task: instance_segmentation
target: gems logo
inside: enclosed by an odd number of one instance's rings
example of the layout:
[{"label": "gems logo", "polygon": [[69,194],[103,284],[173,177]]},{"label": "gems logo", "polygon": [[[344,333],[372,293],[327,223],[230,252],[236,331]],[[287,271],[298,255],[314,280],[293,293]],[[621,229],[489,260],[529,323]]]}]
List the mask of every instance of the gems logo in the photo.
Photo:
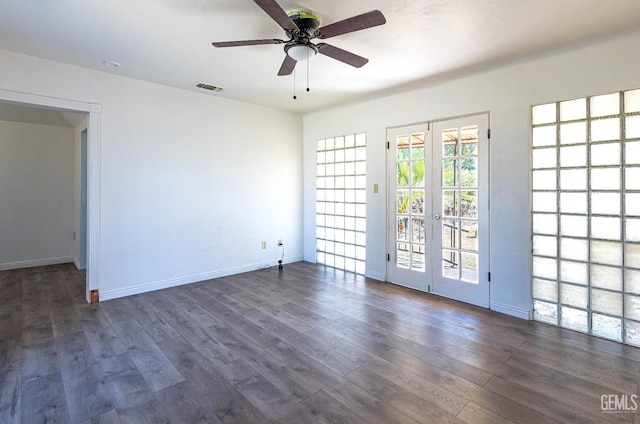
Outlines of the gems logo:
[{"label": "gems logo", "polygon": [[637,403],[638,396],[634,394],[630,395],[626,394],[622,395],[614,394],[603,394],[601,397],[601,409],[603,413],[635,413],[638,409],[638,401]]}]

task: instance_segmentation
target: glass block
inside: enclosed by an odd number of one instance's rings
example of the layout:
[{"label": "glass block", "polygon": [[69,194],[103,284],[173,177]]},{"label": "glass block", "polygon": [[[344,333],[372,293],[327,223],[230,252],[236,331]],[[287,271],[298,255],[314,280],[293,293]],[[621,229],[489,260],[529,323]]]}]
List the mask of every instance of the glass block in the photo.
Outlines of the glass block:
[{"label": "glass block", "polygon": [[339,136],[341,137],[335,137],[334,140],[334,148],[337,149],[343,149],[345,146],[345,137],[343,136]]},{"label": "glass block", "polygon": [[533,256],[533,276],[536,277],[549,279],[553,280],[557,280],[557,259],[547,258]]},{"label": "glass block", "polygon": [[335,153],[333,150],[325,151],[326,163],[334,163],[335,161]]},{"label": "glass block", "polygon": [[474,251],[478,251],[478,223],[475,221],[461,221],[461,248],[467,250]]},{"label": "glass block", "polygon": [[622,268],[599,265],[592,264],[590,269],[591,285],[593,287],[619,291],[622,291]]},{"label": "glass block", "polygon": [[640,88],[635,90],[629,90],[624,93],[624,103],[625,113],[629,113],[640,112]]},{"label": "glass block", "polygon": [[534,127],[532,134],[532,145],[535,147],[548,146],[552,146],[556,144],[557,137],[556,132],[556,125],[548,125],[550,126]]},{"label": "glass block", "polygon": [[587,193],[560,192],[560,211],[563,213],[569,213],[584,214],[588,213]]},{"label": "glass block", "polygon": [[626,139],[640,138],[640,116],[630,116],[626,118],[625,131],[625,135]]},{"label": "glass block", "polygon": [[[640,190],[640,167],[627,167],[625,170],[625,186],[626,190]],[[549,171],[544,171],[547,172]]]},{"label": "glass block", "polygon": [[620,113],[620,100],[619,93],[613,93],[609,94],[591,97],[590,102],[590,113],[591,117],[598,117],[611,115],[615,115]]},{"label": "glass block", "polygon": [[627,293],[631,293],[640,295],[640,271],[631,269],[625,269],[625,290]]},{"label": "glass block", "polygon": [[364,275],[366,271],[365,261],[356,261],[356,267],[355,272],[359,274]]},{"label": "glass block", "polygon": [[360,133],[355,135],[356,141],[356,145],[358,146],[362,146],[366,145],[366,133]]},{"label": "glass block", "polygon": [[625,294],[625,317],[638,321],[640,321],[640,296],[630,295],[632,294]]},{"label": "glass block", "polygon": [[534,192],[532,195],[532,205],[533,211],[542,212],[557,212],[557,196],[555,192]]},{"label": "glass block", "polygon": [[593,168],[590,170],[591,178],[590,186],[592,190],[619,190],[621,186],[621,173],[620,168]]},{"label": "glass block", "polygon": [[461,158],[460,174],[461,172],[460,181],[460,186],[465,188],[478,187],[478,158]]},{"label": "glass block", "polygon": [[356,262],[354,259],[350,258],[345,258],[344,261],[344,269],[349,272],[356,272],[356,268],[355,264]]},{"label": "glass block", "polygon": [[634,242],[640,242],[640,219],[625,218],[625,241]]},{"label": "glass block", "polygon": [[442,277],[453,279],[459,279],[459,261],[458,252],[452,250],[442,249]]},{"label": "glass block", "polygon": [[625,215],[630,216],[640,216],[640,193],[625,193]]},{"label": "glass block", "polygon": [[622,259],[623,247],[621,242],[611,242],[592,240],[591,243],[591,262],[610,265],[615,265],[622,266]]},{"label": "glass block", "polygon": [[555,325],[557,325],[558,321],[558,308],[557,304],[553,303],[549,303],[538,300],[534,300],[533,304],[534,308],[534,318],[535,320]]},{"label": "glass block", "polygon": [[591,142],[609,141],[618,140],[620,139],[620,118],[610,118],[606,119],[595,120],[591,121]]},{"label": "glass block", "polygon": [[560,170],[560,188],[563,190],[587,190],[587,171],[585,167],[584,169],[580,169]]},{"label": "glass block", "polygon": [[533,297],[537,299],[549,301],[554,303],[558,301],[558,283],[554,281],[545,280],[534,278],[532,282],[533,292]]},{"label": "glass block", "polygon": [[354,158],[358,161],[365,161],[366,159],[366,148],[364,147],[359,147],[354,150],[356,150],[355,153],[356,158]]},{"label": "glass block", "polygon": [[321,164],[326,163],[326,153],[324,152],[317,152],[316,159],[317,164]]},{"label": "glass block", "polygon": [[592,316],[592,334],[601,337],[617,341],[622,341],[622,319],[593,313]]},{"label": "glass block", "polygon": [[551,123],[556,121],[556,103],[551,103],[549,104],[539,105],[532,107],[532,124],[535,125]]},{"label": "glass block", "polygon": [[478,255],[474,253],[467,253],[463,252],[460,254],[461,260],[461,280],[468,282],[474,283],[478,283]]},{"label": "glass block", "polygon": [[574,283],[582,285],[588,285],[588,267],[586,263],[580,262],[575,262],[562,260],[560,263],[560,280],[567,282]]},{"label": "glass block", "polygon": [[422,188],[417,190],[411,190],[411,210],[413,214],[420,215],[424,215],[424,210],[425,192]]},{"label": "glass block", "polygon": [[557,154],[555,148],[543,148],[541,149],[534,149],[532,155],[533,156],[532,160],[533,168],[536,169],[548,168],[552,168],[556,167],[557,163]]},{"label": "glass block", "polygon": [[621,210],[621,206],[620,202],[621,196],[619,193],[609,193],[595,192],[591,194],[591,214],[616,215],[620,215]]},{"label": "glass block", "polygon": [[560,284],[560,303],[565,305],[577,307],[582,308],[587,308],[588,302],[588,288],[583,286],[577,286],[569,284]]},{"label": "glass block", "polygon": [[572,238],[562,237],[560,241],[560,247],[561,257],[565,259],[569,259],[581,261],[588,261],[588,257],[589,249],[588,240],[584,239],[576,239]]},{"label": "glass block", "polygon": [[444,216],[455,217],[459,216],[458,206],[457,191],[453,190],[442,190],[442,212]]},{"label": "glass block", "polygon": [[478,218],[478,190],[461,190],[461,196],[460,209],[461,217],[466,218]]},{"label": "glass block", "polygon": [[455,159],[444,159],[442,162],[442,187],[458,187],[458,168],[457,163],[459,162]]},{"label": "glass block", "polygon": [[592,238],[610,240],[620,240],[621,238],[620,218],[606,217],[591,217],[591,234]]},{"label": "glass block", "polygon": [[577,146],[560,147],[560,167],[578,167],[587,165],[587,145],[575,145]]},{"label": "glass block", "polygon": [[631,345],[640,346],[640,323],[633,321],[629,320],[625,320],[625,342]]},{"label": "glass block", "polygon": [[335,256],[332,254],[325,254],[325,263],[327,266],[334,267],[335,265]]},{"label": "glass block", "polygon": [[344,256],[345,251],[343,243],[335,242],[334,246],[336,255]]},{"label": "glass block", "polygon": [[344,162],[345,154],[344,150],[342,149],[340,150],[336,150],[335,153],[334,158],[334,162],[339,163]]},{"label": "glass block", "polygon": [[640,142],[625,142],[625,163],[628,165],[635,165],[640,164]]},{"label": "glass block", "polygon": [[[557,235],[557,220],[556,215],[546,214],[533,214],[533,233],[538,234]],[[585,226],[585,233],[586,231],[586,224]]]},{"label": "glass block", "polygon": [[587,118],[586,117],[586,98],[580,98],[574,100],[564,101],[560,103],[560,119],[564,121],[583,119]]},{"label": "glass block", "polygon": [[320,151],[325,150],[325,140],[323,139],[319,139],[321,140],[317,140],[317,151]]},{"label": "glass block", "polygon": [[622,294],[619,292],[615,292],[591,288],[591,310],[604,313],[611,315],[618,316],[622,316]]},{"label": "glass block", "polygon": [[584,122],[579,122],[561,125],[560,130],[560,144],[572,144],[587,143],[587,126],[586,121],[582,121]]},{"label": "glass block", "polygon": [[581,237],[587,237],[587,225],[588,221],[586,216],[581,216],[561,215],[560,222],[560,233],[562,236]]},{"label": "glass block", "polygon": [[640,269],[640,244],[625,243],[625,266]]},{"label": "glass block", "polygon": [[588,321],[587,312],[582,310],[575,309],[561,305],[560,310],[560,317],[561,315],[560,323],[563,327],[580,331],[584,332],[588,332]]},{"label": "glass block", "polygon": [[538,170],[532,172],[532,186],[534,190],[555,190],[557,187],[556,170]]},{"label": "glass block", "polygon": [[533,235],[533,255],[556,257],[557,255],[557,238],[549,236]]},{"label": "glass block", "polygon": [[606,144],[591,145],[591,166],[611,166],[620,164],[620,143],[608,143]]}]

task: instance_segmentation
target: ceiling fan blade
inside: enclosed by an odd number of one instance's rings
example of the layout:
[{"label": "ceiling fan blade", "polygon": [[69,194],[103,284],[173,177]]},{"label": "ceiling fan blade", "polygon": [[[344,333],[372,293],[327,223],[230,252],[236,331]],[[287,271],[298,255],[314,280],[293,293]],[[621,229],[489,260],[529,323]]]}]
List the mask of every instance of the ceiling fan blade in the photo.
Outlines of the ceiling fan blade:
[{"label": "ceiling fan blade", "polygon": [[283,76],[290,75],[293,71],[297,63],[297,61],[293,59],[288,55],[285,55],[285,58],[278,73],[278,76]]},{"label": "ceiling fan blade", "polygon": [[257,40],[245,40],[239,41],[217,42],[213,42],[212,45],[219,48],[225,47],[248,46],[254,45],[275,44],[281,44],[285,42],[283,40],[275,39],[259,39]]},{"label": "ceiling fan blade", "polygon": [[317,43],[318,52],[322,54],[350,65],[359,68],[365,65],[369,61],[368,59],[347,51],[325,43]]},{"label": "ceiling fan blade", "polygon": [[378,10],[374,10],[369,12],[356,16],[322,27],[318,29],[319,38],[324,39],[376,26],[385,24],[386,20],[383,14]]},{"label": "ceiling fan blade", "polygon": [[298,28],[291,18],[287,15],[285,11],[273,0],[254,0],[256,4],[260,7],[277,23],[285,30],[297,30]]}]

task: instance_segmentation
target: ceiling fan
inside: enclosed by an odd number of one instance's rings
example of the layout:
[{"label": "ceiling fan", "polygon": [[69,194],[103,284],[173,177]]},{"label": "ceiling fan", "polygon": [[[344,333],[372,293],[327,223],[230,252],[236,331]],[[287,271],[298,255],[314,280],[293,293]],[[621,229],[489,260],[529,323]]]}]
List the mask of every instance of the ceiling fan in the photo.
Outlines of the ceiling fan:
[{"label": "ceiling fan", "polygon": [[285,58],[278,73],[280,76],[289,75],[293,72],[297,62],[306,60],[319,53],[358,68],[366,64],[368,59],[326,43],[312,44],[311,40],[316,38],[324,39],[384,24],[386,20],[384,16],[379,10],[375,10],[324,26],[319,28],[319,19],[314,13],[307,10],[295,10],[287,13],[273,0],[253,0],[260,7],[279,25],[284,29],[288,40],[274,39],[265,39],[223,42],[212,42],[214,47],[225,47],[246,46],[268,44],[284,44]]}]

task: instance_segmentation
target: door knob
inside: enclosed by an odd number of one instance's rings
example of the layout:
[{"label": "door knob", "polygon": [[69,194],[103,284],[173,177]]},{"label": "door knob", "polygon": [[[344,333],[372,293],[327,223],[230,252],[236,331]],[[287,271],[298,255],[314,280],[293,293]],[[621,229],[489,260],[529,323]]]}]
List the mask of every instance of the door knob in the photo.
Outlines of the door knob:
[{"label": "door knob", "polygon": [[434,217],[436,220],[440,220],[441,219],[441,215],[439,213],[435,213],[434,216]]}]

